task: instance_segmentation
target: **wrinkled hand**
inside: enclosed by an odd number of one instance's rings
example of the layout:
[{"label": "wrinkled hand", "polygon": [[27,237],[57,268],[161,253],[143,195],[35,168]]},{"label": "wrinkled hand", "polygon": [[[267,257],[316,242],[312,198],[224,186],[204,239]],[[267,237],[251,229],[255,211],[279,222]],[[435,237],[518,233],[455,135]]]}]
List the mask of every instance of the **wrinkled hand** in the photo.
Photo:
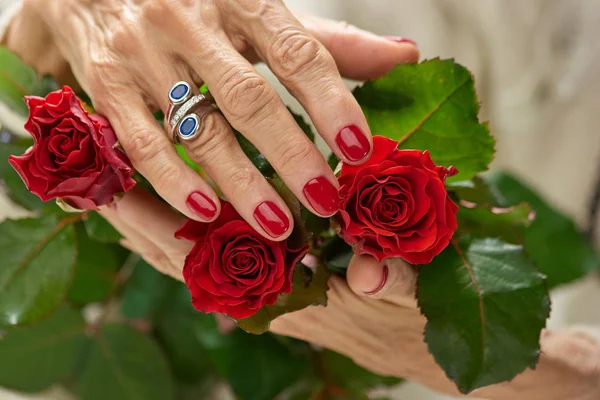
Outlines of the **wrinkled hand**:
[{"label": "wrinkled hand", "polygon": [[[330,278],[327,307],[310,307],[281,317],[272,322],[272,331],[308,341],[331,349],[350,357],[357,363],[377,373],[408,378],[442,392],[458,395],[454,386],[435,363],[423,340],[424,320],[416,306],[415,295],[416,269],[400,260],[391,261],[385,265],[368,256],[355,256],[350,263],[346,281],[338,277]],[[529,369],[511,382],[478,390],[471,396],[485,399],[562,400],[597,400],[600,396],[600,343],[582,332],[547,331],[542,336],[542,357],[535,371]],[[182,281],[182,268],[186,256],[192,246],[190,242],[173,239],[173,234],[184,221],[184,217],[173,212],[166,204],[139,188],[135,188],[115,205],[100,211],[126,238],[122,244],[139,254],[160,271]]]},{"label": "wrinkled hand", "polygon": [[65,73],[69,68],[91,98],[97,111],[107,117],[115,128],[120,142],[136,169],[148,179],[160,196],[189,218],[207,222],[214,220],[220,211],[220,201],[213,189],[178,157],[169,139],[151,113],[156,107],[166,113],[170,88],[178,81],[207,83],[222,113],[211,113],[204,118],[199,135],[183,144],[191,158],[203,168],[245,220],[268,239],[284,240],[294,228],[291,213],[284,202],[245,155],[235,138],[229,123],[251,141],[269,161],[282,179],[308,209],[321,216],[333,215],[337,201],[337,182],[325,159],[303,132],[271,85],[254,69],[252,63],[263,60],[308,112],[320,135],[342,160],[355,164],[363,162],[371,153],[371,133],[360,107],[345,85],[341,76],[362,80],[379,77],[399,63],[414,62],[419,58],[415,44],[398,38],[389,40],[341,23],[312,17],[295,18],[280,0],[63,0],[59,1],[25,0],[21,14],[12,22],[4,42],[41,72]]}]

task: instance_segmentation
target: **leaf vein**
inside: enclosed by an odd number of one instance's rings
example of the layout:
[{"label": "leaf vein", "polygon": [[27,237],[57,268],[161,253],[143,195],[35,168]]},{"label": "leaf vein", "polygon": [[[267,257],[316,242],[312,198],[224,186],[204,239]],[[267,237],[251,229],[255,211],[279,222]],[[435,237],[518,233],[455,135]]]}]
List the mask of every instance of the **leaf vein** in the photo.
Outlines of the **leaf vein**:
[{"label": "leaf vein", "polygon": [[75,222],[81,220],[81,216],[77,215],[77,216],[68,217],[60,220],[57,224],[46,236],[42,238],[38,244],[31,250],[19,264],[11,273],[0,288],[1,293],[9,284],[25,267],[29,263],[33,260],[33,258],[39,254],[51,240],[53,238],[59,234],[64,228],[70,224]]},{"label": "leaf vein", "polygon": [[135,399],[139,398],[137,394],[128,387],[125,375],[117,362],[115,362],[115,357],[111,350],[109,345],[106,342],[101,332],[97,337],[98,343],[102,354],[109,365],[113,365],[113,368],[108,369],[113,372],[113,374],[124,390],[130,399]]},{"label": "leaf vein", "polygon": [[479,308],[481,323],[481,341],[482,345],[481,358],[481,366],[485,365],[485,323],[484,312],[483,295],[482,290],[476,278],[472,267],[469,263],[464,253],[455,240],[452,240],[452,244],[466,269],[477,291],[478,296]]},{"label": "leaf vein", "polygon": [[432,111],[425,115],[425,116],[414,128],[401,138],[398,142],[398,146],[400,146],[407,140],[417,131],[421,128],[423,124],[429,120],[444,104],[464,86],[471,80],[469,76],[466,80],[459,85],[453,90],[434,107]]}]

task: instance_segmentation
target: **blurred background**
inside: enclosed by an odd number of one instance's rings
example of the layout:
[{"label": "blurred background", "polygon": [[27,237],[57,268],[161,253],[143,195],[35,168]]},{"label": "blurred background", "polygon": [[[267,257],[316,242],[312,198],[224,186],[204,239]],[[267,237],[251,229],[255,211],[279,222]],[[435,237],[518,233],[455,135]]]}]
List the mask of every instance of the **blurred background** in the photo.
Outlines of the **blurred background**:
[{"label": "blurred background", "polygon": [[[497,140],[497,156],[492,168],[508,170],[523,178],[552,204],[574,218],[582,229],[591,231],[600,225],[600,215],[593,213],[593,198],[598,196],[600,184],[600,11],[600,2],[595,0],[286,0],[291,10],[342,20],[378,34],[407,37],[417,42],[423,59],[436,57],[453,58],[469,68],[475,76],[482,107],[482,119],[490,120],[491,129]],[[596,276],[561,288],[554,292],[550,327],[582,326],[590,332],[598,332],[600,325],[600,282]],[[413,399],[432,400],[447,399],[415,384],[405,383],[388,395],[395,399]],[[22,121],[13,118],[0,104],[0,121],[8,131],[21,132]],[[22,213],[0,195],[0,219]],[[0,399],[23,399],[18,395],[0,391]],[[15,0],[0,0],[0,13]],[[63,392],[41,397],[65,400]]]}]

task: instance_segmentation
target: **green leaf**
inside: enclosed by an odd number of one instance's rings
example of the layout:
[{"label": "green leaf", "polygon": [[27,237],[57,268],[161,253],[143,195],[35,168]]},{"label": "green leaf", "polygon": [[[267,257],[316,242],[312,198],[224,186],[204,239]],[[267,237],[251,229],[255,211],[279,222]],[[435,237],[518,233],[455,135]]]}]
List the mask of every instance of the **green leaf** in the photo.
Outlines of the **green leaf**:
[{"label": "green leaf", "polygon": [[326,232],[330,229],[330,225],[329,218],[323,218],[316,215],[311,212],[305,207],[301,204],[301,218],[306,229],[309,234],[312,238],[319,238],[322,234]]},{"label": "green leaf", "polygon": [[176,143],[175,148],[179,156],[188,166],[194,170],[194,171],[199,172],[201,171],[201,167],[190,158],[185,149],[182,145]]},{"label": "green leaf", "polygon": [[9,155],[22,155],[29,146],[28,145],[22,146],[14,144],[0,144],[0,180],[5,191],[9,198],[17,204],[29,210],[37,210],[47,206],[40,198],[29,192],[18,174],[8,162]]},{"label": "green leaf", "polygon": [[118,243],[122,238],[121,234],[107,221],[98,213],[92,211],[87,214],[85,221],[85,228],[89,237],[95,241],[105,243]]},{"label": "green leaf", "polygon": [[530,188],[513,176],[506,173],[491,174],[486,180],[505,198],[504,206],[510,206],[523,202],[527,202],[535,212],[535,219],[525,231],[525,249],[538,268],[547,276],[547,281],[550,288],[571,282],[585,276],[600,265],[600,258],[592,244],[579,230],[571,218],[547,203]]},{"label": "green leaf", "polygon": [[[250,160],[265,177],[273,177],[275,174],[275,170],[269,162],[251,142],[246,137],[236,130],[234,128],[234,132],[239,144],[246,155]],[[304,121],[303,117],[294,113],[288,109],[300,127],[309,138],[312,141],[314,141],[314,133],[313,133],[310,125]]]},{"label": "green leaf", "polygon": [[36,326],[12,329],[0,342],[0,386],[15,390],[26,392],[39,392],[44,390],[66,378],[73,370],[77,361],[79,353],[85,340],[84,332],[85,326],[82,316],[77,312],[65,307]]},{"label": "green leaf", "polygon": [[164,293],[163,299],[164,303],[155,319],[154,325],[157,337],[169,359],[175,377],[180,381],[189,384],[194,384],[204,381],[209,376],[213,374],[213,370],[208,353],[195,334],[195,326],[198,313],[191,304],[191,296],[186,286],[182,283],[172,280],[169,284],[169,290]]},{"label": "green leaf", "polygon": [[176,400],[214,400],[215,387],[220,383],[219,378],[215,375],[206,375],[201,381],[193,385],[183,384],[178,384],[176,391]]},{"label": "green leaf", "polygon": [[336,273],[345,276],[349,263],[354,254],[352,247],[345,242],[342,238],[336,235],[330,238],[323,243],[321,250],[321,258],[332,273]]},{"label": "green leaf", "polygon": [[197,334],[210,356],[219,374],[226,379],[241,400],[271,400],[301,377],[308,372],[308,361],[306,357],[293,355],[288,349],[268,334],[257,336],[249,335],[239,329],[227,335],[220,335],[217,329],[212,315],[198,315],[196,330]]},{"label": "green leaf", "polygon": [[295,113],[288,108],[289,111],[298,125],[306,135],[313,143],[315,139],[315,135],[310,124],[307,123],[301,115]]},{"label": "green leaf", "polygon": [[336,154],[332,152],[328,158],[327,160],[328,164],[333,171],[335,171],[340,161],[340,160],[336,155]]},{"label": "green leaf", "polygon": [[33,323],[47,316],[57,309],[67,293],[74,274],[76,256],[74,230],[71,224],[73,217],[60,219],[55,216],[48,216],[38,219],[7,220],[0,225],[0,252],[3,258],[0,270],[0,325],[17,325]]},{"label": "green leaf", "polygon": [[449,178],[449,182],[456,182],[469,179],[479,172],[486,170],[493,157],[494,151],[494,139],[489,133],[487,124],[480,124],[478,120],[479,107],[472,76],[467,69],[451,60],[434,59],[417,64],[401,64],[385,77],[356,89],[354,93],[364,112],[372,132],[397,140],[400,148],[429,150],[435,163],[439,165],[454,165],[459,171],[459,175]]},{"label": "green leaf", "polygon": [[0,46],[0,101],[6,103],[8,107],[24,116],[28,116],[28,109],[22,98],[26,95],[45,97],[50,92],[58,89],[58,85],[51,77],[43,77],[39,75],[30,67],[25,64],[13,53],[5,47]]},{"label": "green leaf", "polygon": [[346,392],[347,395],[361,395],[365,396],[365,392],[371,389],[382,387],[394,386],[400,383],[402,380],[398,378],[381,376],[367,370],[355,364],[351,359],[340,354],[329,350],[323,350],[320,355],[320,366],[322,370],[322,375],[326,380],[326,386],[333,386]]},{"label": "green leaf", "polygon": [[268,179],[269,184],[273,187],[284,201],[291,212],[294,220],[294,230],[287,240],[291,247],[297,249],[302,247],[308,243],[309,238],[309,234],[304,223],[302,212],[302,206],[296,197],[286,185],[277,175]]},{"label": "green leaf", "polygon": [[460,200],[469,202],[481,207],[503,207],[505,201],[497,189],[487,184],[484,179],[476,175],[472,180],[449,183],[447,186],[449,192],[455,195]]},{"label": "green leaf", "polygon": [[129,254],[127,250],[118,245],[96,242],[91,240],[86,232],[83,224],[77,224],[75,228],[76,232],[77,252],[77,268],[73,284],[69,292],[69,299],[73,302],[80,305],[84,305],[95,302],[100,302],[106,299],[114,285],[119,270],[126,260]]},{"label": "green leaf", "polygon": [[525,228],[531,224],[532,211],[526,202],[513,207],[504,209],[474,208],[459,207],[457,215],[458,221],[458,230],[463,234],[470,234],[481,238],[492,237],[499,238],[506,242],[516,244],[524,244]]},{"label": "green leaf", "polygon": [[313,274],[311,270],[304,266],[300,265],[295,269],[293,277],[293,286],[291,294],[281,294],[274,305],[265,306],[252,316],[248,318],[237,320],[239,327],[252,334],[261,334],[268,331],[271,321],[280,316],[287,313],[300,310],[312,305],[319,305],[326,306],[329,274],[327,268],[321,265],[317,267],[316,273]]},{"label": "green leaf", "polygon": [[463,394],[481,387],[510,380],[527,368],[535,367],[540,353],[539,338],[550,312],[550,302],[543,276],[524,255],[521,246],[506,243],[499,239],[474,239],[464,236],[458,243],[454,241],[430,264],[421,268],[418,280],[417,298],[422,312],[426,317],[425,339],[430,352],[449,378],[455,382]]},{"label": "green leaf", "polygon": [[165,294],[168,289],[171,278],[159,272],[145,261],[141,258],[135,266],[133,272],[123,293],[121,310],[122,314],[128,318],[135,319],[139,319],[143,318],[152,319],[155,313],[161,305]]},{"label": "green leaf", "polygon": [[269,177],[274,176],[275,172],[273,168],[269,162],[251,142],[247,139],[239,132],[234,130],[235,135],[241,147],[245,154],[256,167],[265,177]]},{"label": "green leaf", "polygon": [[88,355],[83,364],[78,370],[78,374],[70,388],[81,400],[104,400],[108,399],[131,400],[166,400],[174,398],[174,388],[166,360],[156,343],[131,327],[113,324],[108,324],[99,328],[91,342]]}]

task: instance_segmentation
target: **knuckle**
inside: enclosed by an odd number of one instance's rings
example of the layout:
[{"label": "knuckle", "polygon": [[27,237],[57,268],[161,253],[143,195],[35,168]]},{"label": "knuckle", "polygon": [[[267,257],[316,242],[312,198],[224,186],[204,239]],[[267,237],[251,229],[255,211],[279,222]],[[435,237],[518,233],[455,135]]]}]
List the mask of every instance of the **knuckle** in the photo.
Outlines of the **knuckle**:
[{"label": "knuckle", "polygon": [[152,178],[151,183],[154,188],[158,193],[163,194],[168,193],[172,190],[174,185],[178,185],[179,183],[184,181],[184,175],[177,165],[169,162],[162,162],[160,163],[154,163],[149,175]]},{"label": "knuckle", "polygon": [[224,101],[223,111],[233,123],[244,124],[257,123],[273,112],[268,108],[276,101],[277,96],[266,80],[257,73],[250,71],[245,71],[241,72],[237,69],[232,69],[230,73],[226,74],[223,79],[223,83],[220,87],[220,92],[223,97]]},{"label": "knuckle", "polygon": [[145,164],[153,161],[157,156],[161,150],[162,146],[162,138],[150,132],[142,127],[135,127],[126,135],[127,139],[123,144],[128,155],[133,164],[137,168]]},{"label": "knuckle", "polygon": [[86,65],[84,74],[87,81],[87,87],[94,104],[95,109],[101,113],[109,113],[113,111],[118,112],[119,105],[123,103],[118,95],[131,90],[131,86],[127,77],[128,76],[118,64],[111,59],[93,59]]},{"label": "knuckle", "polygon": [[231,146],[234,141],[234,136],[224,119],[217,113],[213,112],[205,116],[202,121],[197,137],[190,141],[185,143],[185,146],[193,160],[201,163],[210,162],[210,157],[217,155],[225,149]]},{"label": "knuckle", "polygon": [[316,152],[319,152],[312,144],[303,142],[299,143],[294,143],[293,141],[284,146],[277,159],[279,168],[283,171],[297,171],[312,160],[315,160]]},{"label": "knuckle", "polygon": [[190,24],[184,20],[187,13],[181,12],[183,7],[184,8],[190,7],[191,0],[153,0],[151,1],[144,1],[144,3],[141,7],[141,15],[143,20],[147,21],[154,26],[160,28],[174,24],[178,26],[187,26]]},{"label": "knuckle", "polygon": [[272,46],[270,63],[274,69],[277,75],[284,79],[291,79],[297,74],[312,69],[317,68],[322,69],[327,64],[327,52],[317,40],[306,33],[299,31],[292,31],[282,34],[280,39],[275,41]]},{"label": "knuckle", "polygon": [[169,15],[173,9],[174,0],[155,0],[151,1],[145,1],[141,8],[142,15],[151,21],[160,20],[161,18],[165,19],[165,15]]},{"label": "knuckle", "polygon": [[238,193],[246,193],[257,184],[257,178],[254,172],[249,168],[242,168],[244,167],[234,169],[229,177],[229,182],[232,188]]},{"label": "knuckle", "polygon": [[112,50],[117,54],[126,58],[142,55],[146,47],[147,47],[143,27],[138,21],[132,22],[128,21],[128,23],[121,24],[118,28],[114,29],[110,37],[107,48]]}]

